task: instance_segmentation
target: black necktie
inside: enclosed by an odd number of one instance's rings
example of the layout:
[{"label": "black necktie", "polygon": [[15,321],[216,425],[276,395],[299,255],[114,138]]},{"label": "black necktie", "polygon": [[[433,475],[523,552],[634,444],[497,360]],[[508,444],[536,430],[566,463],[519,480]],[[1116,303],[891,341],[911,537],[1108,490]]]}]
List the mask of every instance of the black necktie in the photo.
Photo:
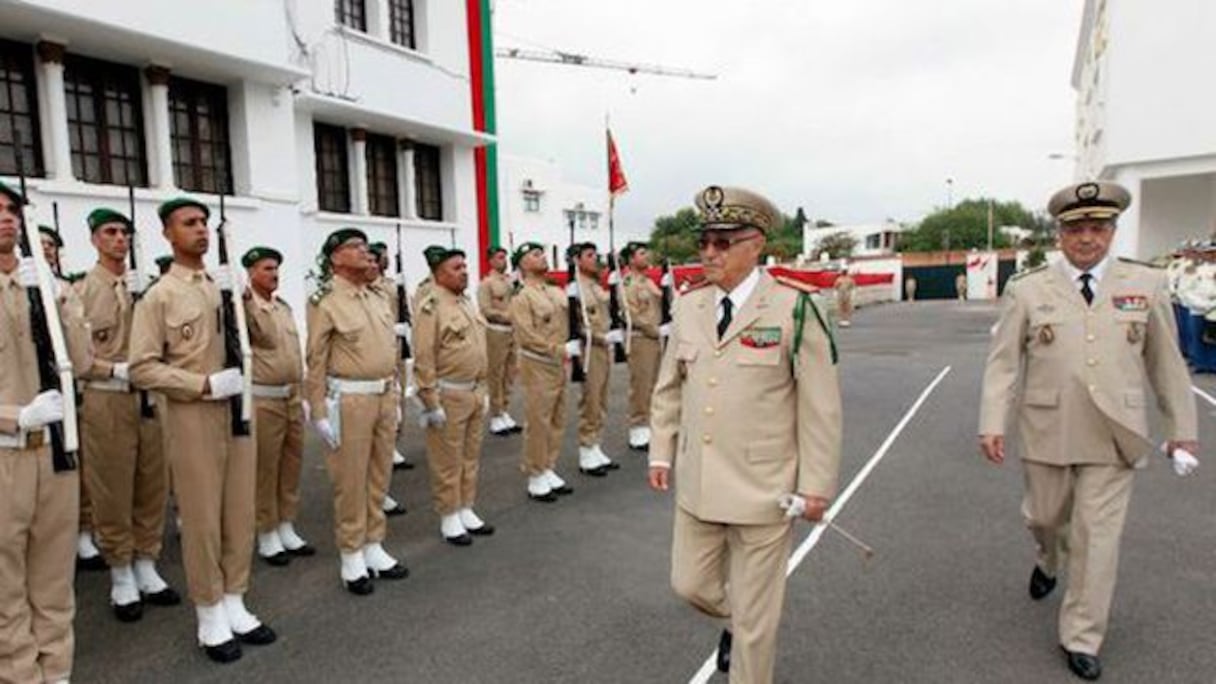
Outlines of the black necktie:
[{"label": "black necktie", "polygon": [[1090,286],[1090,282],[1093,278],[1092,274],[1088,273],[1083,273],[1080,277],[1082,282],[1082,286],[1080,291],[1087,304],[1092,304],[1094,293]]},{"label": "black necktie", "polygon": [[728,297],[724,297],[722,303],[723,313],[717,325],[717,330],[718,338],[721,339],[728,328],[732,320],[732,300]]}]

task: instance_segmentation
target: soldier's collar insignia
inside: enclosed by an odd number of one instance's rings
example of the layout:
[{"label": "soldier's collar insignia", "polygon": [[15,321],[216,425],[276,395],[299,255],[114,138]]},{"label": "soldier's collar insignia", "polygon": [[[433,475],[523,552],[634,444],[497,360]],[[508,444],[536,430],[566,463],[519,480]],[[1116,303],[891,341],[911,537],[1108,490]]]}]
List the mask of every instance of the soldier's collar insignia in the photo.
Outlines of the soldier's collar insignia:
[{"label": "soldier's collar insignia", "polygon": [[1142,295],[1126,295],[1122,296],[1112,296],[1112,302],[1116,310],[1123,312],[1130,312],[1147,311],[1149,306],[1147,297]]},{"label": "soldier's collar insignia", "polygon": [[193,336],[193,328],[188,324],[182,325],[181,333],[182,337],[187,340],[191,339]]},{"label": "soldier's collar insignia", "polygon": [[743,331],[740,335],[740,341],[742,345],[749,348],[764,349],[778,346],[781,342],[782,332],[781,327],[752,327]]},{"label": "soldier's collar insignia", "polygon": [[1038,336],[1039,342],[1044,345],[1050,345],[1054,340],[1054,330],[1050,324],[1046,324],[1040,328]]}]

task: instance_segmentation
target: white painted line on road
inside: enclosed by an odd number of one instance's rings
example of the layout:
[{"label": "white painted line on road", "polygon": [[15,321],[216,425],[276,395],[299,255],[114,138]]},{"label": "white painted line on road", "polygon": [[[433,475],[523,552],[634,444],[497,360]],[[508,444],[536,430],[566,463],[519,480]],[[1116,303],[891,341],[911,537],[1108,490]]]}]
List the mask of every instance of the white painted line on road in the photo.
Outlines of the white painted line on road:
[{"label": "white painted line on road", "polygon": [[[951,370],[947,365],[923,391],[867,462],[825,513],[824,520],[816,524],[806,538],[792,554],[787,564],[786,577],[788,578],[799,566],[822,537],[830,522],[834,520],[845,505],[856,492],[887,453],[895,441],[935,389]],[[689,684],[706,684],[716,671],[717,648],[716,647],[694,676],[689,680]],[[1209,401],[1216,405],[1216,399],[1208,397]]]},{"label": "white painted line on road", "polygon": [[1202,398],[1210,404],[1216,408],[1216,397],[1215,397],[1196,386],[1192,385],[1193,392]]}]

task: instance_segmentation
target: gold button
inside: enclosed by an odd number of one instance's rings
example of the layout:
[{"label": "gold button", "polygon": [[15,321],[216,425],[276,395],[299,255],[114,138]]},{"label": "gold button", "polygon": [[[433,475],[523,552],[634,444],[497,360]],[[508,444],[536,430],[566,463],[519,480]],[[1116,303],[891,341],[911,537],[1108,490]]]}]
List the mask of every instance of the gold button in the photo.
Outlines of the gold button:
[{"label": "gold button", "polygon": [[1096,386],[1094,385],[1089,385],[1088,388],[1089,392],[1093,393],[1094,392],[1096,391]]},{"label": "gold button", "polygon": [[719,359],[722,355],[722,351],[720,350],[714,350],[714,356]]},{"label": "gold button", "polygon": [[712,442],[712,437],[708,434],[703,436],[703,443],[704,443],[708,444]]},{"label": "gold button", "polygon": [[711,377],[708,381],[709,386],[713,387],[717,385],[719,381],[715,378]]},{"label": "gold button", "polygon": [[706,407],[703,412],[707,415],[713,415],[715,411],[713,407]]},{"label": "gold button", "polygon": [[1092,358],[1087,360],[1087,365],[1091,367],[1098,365],[1096,359],[1092,359]]},{"label": "gold button", "polygon": [[1091,334],[1090,334],[1086,336],[1086,340],[1089,342],[1094,342],[1096,339],[1095,335]]}]

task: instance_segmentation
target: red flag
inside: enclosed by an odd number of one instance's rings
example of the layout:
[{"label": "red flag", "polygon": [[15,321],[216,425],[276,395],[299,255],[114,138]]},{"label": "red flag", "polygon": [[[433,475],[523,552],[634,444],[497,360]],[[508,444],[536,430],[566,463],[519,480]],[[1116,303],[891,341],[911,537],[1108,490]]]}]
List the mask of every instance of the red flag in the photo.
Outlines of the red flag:
[{"label": "red flag", "polygon": [[610,130],[608,130],[607,135],[608,163],[608,182],[610,195],[615,196],[627,191],[629,186],[622,167],[619,155]]}]

